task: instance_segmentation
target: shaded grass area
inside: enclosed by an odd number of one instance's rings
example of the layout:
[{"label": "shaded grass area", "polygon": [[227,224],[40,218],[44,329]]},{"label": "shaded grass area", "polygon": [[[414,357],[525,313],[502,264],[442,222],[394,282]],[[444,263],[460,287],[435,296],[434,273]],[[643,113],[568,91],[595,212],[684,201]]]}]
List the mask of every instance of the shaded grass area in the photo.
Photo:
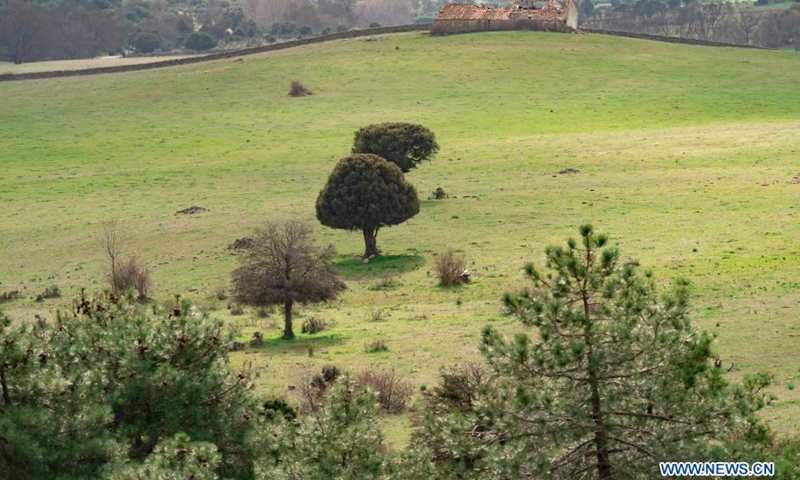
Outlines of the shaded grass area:
[{"label": "shaded grass area", "polygon": [[[434,385],[440,365],[476,359],[479,331],[489,322],[511,333],[520,327],[500,310],[501,293],[525,287],[520,270],[526,261],[542,262],[542,248],[575,235],[578,224],[591,222],[628,256],[655,270],[660,283],[681,275],[693,280],[696,323],[718,334],[716,347],[734,377],[764,369],[775,372],[777,403],[765,414],[781,432],[800,429],[800,387],[800,358],[797,319],[800,314],[800,185],[791,182],[800,172],[800,57],[793,53],[698,47],[592,35],[505,32],[433,38],[418,34],[391,35],[384,41],[344,40],[246,58],[118,75],[0,84],[0,206],[0,291],[19,289],[26,298],[3,305],[15,318],[26,319],[39,311],[48,317],[83,286],[99,289],[103,262],[96,238],[102,220],[118,217],[129,226],[131,245],[152,268],[158,296],[166,299],[179,292],[241,328],[242,341],[257,331],[266,332],[266,345],[231,355],[234,366],[251,365],[263,394],[285,395],[301,368],[333,363],[351,371],[394,368],[417,385]],[[402,225],[381,230],[379,244],[386,256],[361,263],[362,235],[320,228],[313,217],[316,197],[337,160],[348,153],[356,128],[378,121],[419,121],[434,130],[443,149],[434,161],[407,174],[423,198],[440,186],[457,198],[423,202],[420,214]],[[267,220],[298,217],[315,225],[321,242],[333,242],[341,253],[336,265],[350,287],[337,303],[300,308],[296,329],[306,314],[335,323],[330,330],[290,342],[279,340],[281,317],[230,316],[213,292],[227,283],[236,262],[227,246]],[[440,289],[432,272],[434,254],[452,248],[465,253],[474,282],[459,289]],[[53,283],[61,287],[64,297],[36,304],[32,297]],[[288,98],[288,82],[298,79],[315,92],[312,97]],[[365,344],[385,340],[387,352],[365,354]],[[174,215],[192,204],[209,209],[197,215]],[[375,288],[386,276],[397,280],[391,288]],[[566,167],[581,171],[568,176],[557,173]],[[402,439],[403,421],[393,424]]]},{"label": "shaded grass area", "polygon": [[358,257],[342,259],[336,264],[339,274],[346,280],[362,280],[390,275],[399,275],[413,271],[423,266],[426,262],[424,258],[413,254],[408,255],[383,255],[376,258],[370,259],[365,263],[364,259]]}]

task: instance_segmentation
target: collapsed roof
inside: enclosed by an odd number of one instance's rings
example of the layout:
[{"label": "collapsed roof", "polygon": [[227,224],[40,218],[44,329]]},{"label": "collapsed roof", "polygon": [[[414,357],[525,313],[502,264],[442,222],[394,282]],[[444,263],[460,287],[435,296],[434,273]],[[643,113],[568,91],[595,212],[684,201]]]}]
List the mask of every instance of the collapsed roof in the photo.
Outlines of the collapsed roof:
[{"label": "collapsed roof", "polygon": [[510,7],[494,8],[479,4],[466,4],[448,3],[442,8],[435,20],[506,20],[510,21],[519,20],[560,21],[564,21],[568,12],[565,3],[570,1],[562,2],[555,0],[551,0],[547,2],[525,2],[524,7],[519,0],[515,0],[514,4]]}]

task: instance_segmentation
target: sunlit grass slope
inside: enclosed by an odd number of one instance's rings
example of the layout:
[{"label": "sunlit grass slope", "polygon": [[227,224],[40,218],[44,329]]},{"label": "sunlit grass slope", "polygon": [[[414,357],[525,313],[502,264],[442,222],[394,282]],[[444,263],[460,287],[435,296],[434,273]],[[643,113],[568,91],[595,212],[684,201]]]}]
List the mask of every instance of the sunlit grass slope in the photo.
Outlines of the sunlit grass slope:
[{"label": "sunlit grass slope", "polygon": [[[624,254],[655,270],[661,282],[681,275],[693,280],[697,323],[718,334],[718,352],[733,376],[765,369],[775,372],[778,401],[766,414],[777,428],[790,433],[800,424],[800,307],[800,184],[791,180],[800,176],[800,58],[796,53],[686,46],[601,36],[512,32],[432,38],[418,33],[382,37],[382,41],[345,40],[228,61],[117,75],[0,84],[0,291],[22,289],[28,298],[3,306],[18,318],[51,313],[82,286],[101,289],[102,257],[96,238],[102,220],[117,217],[126,223],[137,252],[152,266],[160,300],[180,292],[242,327],[243,340],[256,330],[269,332],[267,346],[233,357],[259,371],[263,391],[282,395],[303,367],[334,363],[351,370],[393,367],[417,384],[433,384],[440,365],[476,359],[479,330],[489,322],[511,331],[516,323],[500,313],[500,294],[525,286],[520,271],[526,260],[541,261],[543,247],[572,235],[584,221],[609,234]],[[301,310],[335,323],[330,331],[289,342],[277,341],[279,316],[256,320],[254,311],[232,318],[212,292],[227,283],[235,262],[226,246],[263,222],[278,218],[299,218],[314,223],[321,241],[335,242],[349,290],[336,304]],[[388,257],[365,265],[356,256],[364,249],[359,235],[321,228],[314,220],[314,200],[337,159],[348,152],[356,127],[380,121],[419,121],[435,131],[443,149],[434,161],[408,174],[423,199],[421,213],[405,224],[381,231],[378,243]],[[465,252],[476,283],[456,290],[439,289],[431,273],[434,253],[452,247]],[[67,291],[66,298],[36,305],[30,297],[52,283]],[[305,98],[287,97],[289,80],[300,80],[315,93]],[[389,352],[365,354],[364,343],[386,339]],[[442,201],[424,200],[438,185],[456,197]],[[176,216],[175,211],[195,204],[210,209],[200,215]],[[394,276],[395,288],[374,289],[385,275]],[[570,176],[556,173],[567,166],[581,171]]]}]

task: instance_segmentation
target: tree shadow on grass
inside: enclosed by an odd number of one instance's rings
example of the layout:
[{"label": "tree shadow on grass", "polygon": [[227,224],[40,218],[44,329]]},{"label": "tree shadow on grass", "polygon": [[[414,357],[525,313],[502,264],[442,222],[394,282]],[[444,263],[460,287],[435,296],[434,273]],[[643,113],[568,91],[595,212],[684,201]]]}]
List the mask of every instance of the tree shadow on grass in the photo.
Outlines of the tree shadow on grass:
[{"label": "tree shadow on grass", "polygon": [[252,347],[248,346],[245,352],[249,353],[288,354],[307,354],[309,348],[313,348],[316,351],[332,347],[344,343],[345,339],[343,335],[336,333],[324,334],[326,333],[320,333],[312,335],[304,334],[297,334],[294,340],[286,340],[282,338],[281,333],[277,332],[270,332],[269,337],[264,339],[263,345],[256,347]]},{"label": "tree shadow on grass", "polygon": [[359,280],[379,277],[386,275],[397,275],[409,272],[417,269],[424,265],[425,261],[423,257],[416,255],[390,255],[388,256],[380,256],[372,259],[367,263],[363,263],[363,259],[357,258],[351,258],[343,259],[336,263],[336,267],[340,275],[346,280]]}]

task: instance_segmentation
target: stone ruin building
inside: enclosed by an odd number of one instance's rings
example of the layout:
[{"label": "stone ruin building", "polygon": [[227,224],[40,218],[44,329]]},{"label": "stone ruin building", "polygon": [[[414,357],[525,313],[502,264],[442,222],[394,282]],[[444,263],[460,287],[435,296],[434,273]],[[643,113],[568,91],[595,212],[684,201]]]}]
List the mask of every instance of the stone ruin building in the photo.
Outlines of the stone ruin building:
[{"label": "stone ruin building", "polygon": [[514,30],[528,30],[566,32],[571,32],[577,30],[578,22],[578,10],[573,0],[550,0],[546,1],[514,0],[510,7],[494,8],[479,4],[468,4],[448,3],[441,9],[436,18],[430,32],[435,35],[441,35],[481,31]]}]

